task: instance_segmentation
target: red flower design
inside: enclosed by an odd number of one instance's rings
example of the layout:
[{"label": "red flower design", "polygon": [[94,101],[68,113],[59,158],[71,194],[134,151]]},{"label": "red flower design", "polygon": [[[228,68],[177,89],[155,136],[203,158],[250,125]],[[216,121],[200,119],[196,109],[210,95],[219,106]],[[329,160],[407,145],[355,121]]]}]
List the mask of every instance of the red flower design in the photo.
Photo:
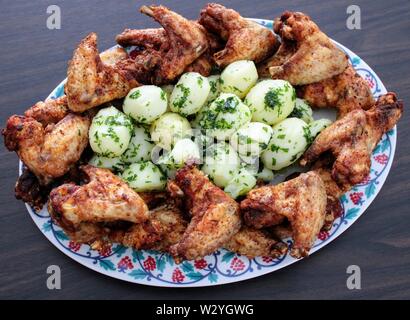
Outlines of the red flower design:
[{"label": "red flower design", "polygon": [[370,175],[369,175],[363,179],[360,183],[363,184],[367,184],[370,180]]},{"label": "red flower design", "polygon": [[194,264],[195,268],[199,269],[203,269],[207,267],[207,263],[205,259],[198,259],[200,260],[195,260]]},{"label": "red flower design", "polygon": [[112,254],[111,246],[109,245],[103,245],[98,251],[100,256],[106,257]]},{"label": "red flower design", "polygon": [[152,271],[156,269],[156,263],[155,259],[150,256],[148,256],[148,257],[143,263],[144,268],[149,271]]},{"label": "red flower design", "polygon": [[180,272],[179,268],[176,268],[173,273],[172,276],[172,280],[173,282],[177,282],[179,283],[183,281],[185,277],[181,271]]},{"label": "red flower design", "polygon": [[372,77],[371,79],[371,77],[367,75],[366,78],[366,80],[370,88],[373,88],[375,86],[375,82],[374,81]]},{"label": "red flower design", "polygon": [[263,262],[268,263],[272,262],[273,260],[273,258],[268,256],[263,256],[262,259]]},{"label": "red flower design", "polygon": [[319,235],[318,236],[319,239],[323,241],[324,240],[325,240],[329,237],[329,233],[326,231],[320,231]]},{"label": "red flower design", "polygon": [[81,249],[81,244],[73,241],[70,241],[69,244],[69,248],[70,250],[75,252],[79,251],[80,247]]},{"label": "red flower design", "polygon": [[242,260],[241,260],[237,257],[235,257],[231,262],[230,267],[235,271],[240,271],[244,269],[245,265]]},{"label": "red flower design", "polygon": [[350,194],[350,198],[352,202],[356,205],[360,203],[361,201],[362,195],[363,197],[363,192],[354,192]]},{"label": "red flower design", "polygon": [[117,265],[117,268],[122,272],[123,272],[127,269],[132,269],[134,267],[132,263],[130,258],[127,256],[126,256],[122,258]]},{"label": "red flower design", "polygon": [[388,156],[384,154],[381,154],[374,157],[374,158],[378,163],[383,164],[383,165],[387,163],[389,158],[388,157]]}]

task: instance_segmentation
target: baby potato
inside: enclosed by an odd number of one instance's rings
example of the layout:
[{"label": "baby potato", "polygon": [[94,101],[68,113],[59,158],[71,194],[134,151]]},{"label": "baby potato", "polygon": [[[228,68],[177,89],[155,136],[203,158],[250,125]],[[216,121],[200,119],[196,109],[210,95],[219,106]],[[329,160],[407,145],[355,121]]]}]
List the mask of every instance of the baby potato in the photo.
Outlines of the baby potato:
[{"label": "baby potato", "polygon": [[180,168],[184,166],[187,162],[194,163],[199,163],[201,158],[200,151],[197,144],[190,139],[186,138],[177,141],[173,149],[167,154],[163,156],[158,160],[158,164],[165,165],[170,168]]},{"label": "baby potato", "polygon": [[128,147],[124,154],[122,156],[124,162],[129,164],[140,161],[145,161],[151,159],[151,152],[155,144],[151,140],[149,132],[144,126],[140,125],[136,125],[133,130],[133,134]]},{"label": "baby potato", "polygon": [[261,158],[264,165],[266,168],[274,170],[279,170],[288,166],[297,160],[303,153],[307,147],[310,137],[306,137],[309,132],[308,126],[304,121],[297,118],[287,118],[273,127],[273,132],[272,137],[266,150],[262,153]]},{"label": "baby potato", "polygon": [[242,168],[239,171],[228,184],[224,189],[224,191],[228,194],[234,199],[238,197],[246,194],[255,186],[257,181],[255,177],[249,172],[246,169]]},{"label": "baby potato", "polygon": [[212,75],[208,77],[208,81],[210,85],[210,92],[207,98],[207,103],[211,102],[216,99],[219,95],[221,91],[220,85],[221,81],[220,79],[220,75]]},{"label": "baby potato", "polygon": [[204,160],[204,164],[202,167],[202,171],[210,177],[217,186],[221,187],[225,187],[229,183],[240,168],[240,160],[237,154],[233,148],[227,143],[223,141],[218,142],[218,143],[211,146],[207,149],[206,154]]},{"label": "baby potato", "polygon": [[245,60],[240,60],[232,63],[227,66],[223,71],[220,77],[221,87],[221,91],[225,93],[232,93],[236,95],[241,98],[245,97],[249,90],[254,86],[258,79],[258,75],[256,67],[253,61]]},{"label": "baby potato", "polygon": [[311,108],[304,99],[296,98],[294,110],[290,113],[289,117],[295,117],[300,119],[304,121],[308,124],[309,124],[314,121],[313,116],[313,112]]},{"label": "baby potato", "polygon": [[133,127],[131,119],[126,115],[114,107],[112,106],[100,110],[93,119],[89,131],[89,139],[92,150],[101,156],[113,158],[120,156],[124,153],[128,146],[131,138]]},{"label": "baby potato", "polygon": [[120,172],[124,169],[124,165],[125,165],[121,157],[110,158],[106,157],[96,154],[95,153],[89,161],[89,164],[100,168],[105,168],[115,172]]},{"label": "baby potato", "polygon": [[186,116],[197,113],[205,103],[207,99],[210,92],[210,85],[207,78],[195,72],[189,72],[182,75],[173,90],[170,99],[170,107],[171,111],[178,113],[184,116]]},{"label": "baby potato", "polygon": [[199,117],[199,125],[202,131],[208,136],[213,137],[219,140],[226,140],[239,128],[243,125],[249,122],[251,118],[251,114],[249,109],[236,95],[232,94],[223,93],[209,105],[205,107],[197,117]]},{"label": "baby potato", "polygon": [[169,112],[164,114],[151,125],[150,134],[151,132],[151,139],[158,145],[162,148],[167,150],[171,150],[172,146],[179,140],[186,137],[190,137],[192,134],[192,130],[190,124],[187,119],[181,116],[176,113]]},{"label": "baby potato", "polygon": [[166,112],[168,103],[166,93],[159,87],[152,85],[144,85],[139,87],[131,89],[125,98],[123,104],[123,111],[137,121],[138,123],[149,124],[159,118],[162,114]]},{"label": "baby potato", "polygon": [[125,169],[121,175],[122,179],[127,182],[129,186],[138,192],[164,190],[166,183],[166,178],[159,168],[150,161],[142,161],[130,165],[129,167]]},{"label": "baby potato", "polygon": [[230,139],[230,143],[234,149],[238,152],[240,156],[252,157],[258,157],[264,149],[265,150],[271,138],[272,134],[272,128],[264,123],[256,122],[251,122],[246,124],[241,127],[232,135]]},{"label": "baby potato", "polygon": [[314,142],[313,141],[319,133],[332,124],[332,121],[328,119],[323,118],[323,119],[316,120],[309,124],[309,129],[312,142]]},{"label": "baby potato", "polygon": [[256,178],[261,180],[265,182],[270,182],[274,179],[274,175],[273,171],[263,166],[262,165],[262,170],[261,170],[256,174]]},{"label": "baby potato", "polygon": [[293,111],[295,104],[296,96],[294,88],[292,87],[290,83],[284,80],[263,80],[253,87],[247,95],[244,101],[249,107],[252,113],[252,121],[262,122],[271,125],[273,125],[285,119]]}]

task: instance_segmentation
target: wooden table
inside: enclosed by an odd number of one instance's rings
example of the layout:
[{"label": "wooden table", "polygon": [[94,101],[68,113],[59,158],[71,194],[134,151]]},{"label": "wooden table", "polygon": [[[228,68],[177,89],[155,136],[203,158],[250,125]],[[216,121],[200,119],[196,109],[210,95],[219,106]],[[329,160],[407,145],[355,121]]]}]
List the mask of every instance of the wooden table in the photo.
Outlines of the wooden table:
[{"label": "wooden table", "polygon": [[[382,190],[363,217],[338,239],[311,257],[277,272],[247,281],[223,286],[195,289],[169,289],[136,285],[109,278],[88,269],[68,258],[47,241],[31,220],[22,202],[14,199],[13,188],[17,175],[17,155],[6,151],[2,142],[0,148],[0,298],[44,299],[89,298],[118,299],[186,299],[190,298],[203,299],[303,299],[410,298],[410,215],[408,203],[410,194],[410,140],[409,111],[405,113],[398,127],[398,144],[391,172]],[[0,122],[3,127],[7,118],[14,113],[20,114],[35,102],[44,98],[66,75],[66,65],[78,41],[90,31],[96,31],[99,36],[99,48],[107,48],[114,44],[114,36],[126,27],[139,28],[156,25],[152,20],[136,12],[143,1],[101,1],[93,0],[47,1],[43,0],[29,1],[17,0],[3,5],[0,14]],[[396,92],[406,103],[410,103],[410,2],[406,0],[377,0],[355,1],[361,8],[362,30],[346,29],[346,8],[352,1],[259,1],[239,0],[235,1],[222,1],[238,10],[244,16],[270,19],[276,17],[285,9],[303,11],[309,14],[328,35],[350,48],[365,60],[378,74],[388,89]],[[161,1],[171,8],[189,18],[195,19],[206,1]],[[54,263],[62,268],[62,290],[49,291],[46,286],[46,267]],[[52,3],[59,5],[62,13],[62,30],[48,30],[46,26],[46,7]],[[350,291],[346,286],[346,267],[352,264],[360,265],[362,272],[362,289]]]}]

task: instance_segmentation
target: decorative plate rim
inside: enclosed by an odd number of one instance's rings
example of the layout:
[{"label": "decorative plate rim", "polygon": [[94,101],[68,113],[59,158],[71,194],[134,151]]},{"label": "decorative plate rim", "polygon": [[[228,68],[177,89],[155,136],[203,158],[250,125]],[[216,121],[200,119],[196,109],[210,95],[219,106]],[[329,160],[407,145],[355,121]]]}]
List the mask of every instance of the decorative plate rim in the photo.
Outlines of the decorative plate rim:
[{"label": "decorative plate rim", "polygon": [[[242,281],[261,276],[283,268],[299,261],[287,255],[270,261],[261,257],[251,260],[245,257],[231,253],[223,249],[195,262],[191,261],[177,265],[169,259],[166,254],[155,253],[149,250],[137,251],[117,245],[110,249],[110,255],[98,253],[98,257],[87,245],[72,244],[61,229],[52,223],[45,208],[37,214],[29,205],[25,204],[28,211],[34,222],[47,239],[62,252],[69,257],[88,268],[111,277],[133,283],[162,287],[198,287],[220,285]],[[397,130],[396,126],[384,135],[372,155],[371,173],[368,179],[341,197],[341,203],[343,207],[343,213],[335,222],[329,233],[321,233],[310,253],[311,255],[333,241],[349,228],[363,214],[379,193],[387,177],[392,165],[396,148]],[[385,93],[386,89],[377,74],[359,57],[349,49],[333,40],[338,47],[345,51],[356,70],[364,75],[371,85],[374,96]],[[47,98],[54,98],[63,94],[63,90],[66,79],[63,79]],[[271,28],[273,21],[262,19],[251,19],[264,26]],[[19,174],[22,173],[23,164],[19,159]],[[171,268],[173,270],[171,279],[169,277]],[[185,279],[193,280],[184,282]],[[160,272],[155,274],[156,269]],[[205,274],[200,272],[205,270]],[[165,279],[164,275],[170,279]]]}]

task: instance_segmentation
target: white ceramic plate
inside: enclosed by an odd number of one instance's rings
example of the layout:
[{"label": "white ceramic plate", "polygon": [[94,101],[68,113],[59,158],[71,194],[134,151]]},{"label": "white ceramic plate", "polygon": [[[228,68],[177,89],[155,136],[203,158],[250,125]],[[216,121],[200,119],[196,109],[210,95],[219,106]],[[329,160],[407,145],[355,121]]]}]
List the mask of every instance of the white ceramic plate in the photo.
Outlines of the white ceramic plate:
[{"label": "white ceramic plate", "polygon": [[[203,259],[187,262],[177,265],[169,255],[147,250],[137,251],[115,244],[110,248],[100,252],[91,250],[89,246],[75,243],[69,240],[61,228],[52,222],[46,208],[37,213],[27,204],[28,212],[41,231],[57,248],[76,261],[89,268],[106,275],[119,279],[135,283],[155,286],[176,287],[196,287],[217,285],[240,281],[260,276],[277,270],[299,261],[287,255],[275,260],[269,257],[260,257],[251,260],[245,257],[221,249]],[[335,221],[332,228],[329,232],[321,232],[318,239],[311,251],[312,254],[327,245],[347,229],[362,215],[381,189],[390,169],[393,159],[396,143],[396,127],[383,136],[373,153],[370,176],[341,198],[343,213]],[[340,48],[348,54],[351,63],[361,76],[368,81],[375,97],[386,92],[385,87],[373,70],[359,57],[347,48],[335,42]],[[56,98],[63,94],[65,80],[54,89],[48,98]],[[272,28],[272,21],[267,20],[253,19],[265,27]],[[20,161],[20,174],[22,169],[22,165]]]}]

